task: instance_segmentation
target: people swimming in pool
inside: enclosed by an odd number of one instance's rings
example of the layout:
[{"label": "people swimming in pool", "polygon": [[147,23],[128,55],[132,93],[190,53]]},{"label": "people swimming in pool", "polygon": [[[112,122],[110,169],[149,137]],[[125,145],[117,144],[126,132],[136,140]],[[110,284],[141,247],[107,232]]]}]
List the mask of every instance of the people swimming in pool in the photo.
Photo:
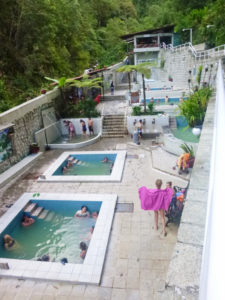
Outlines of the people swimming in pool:
[{"label": "people swimming in pool", "polygon": [[80,256],[83,260],[85,258],[87,251],[88,247],[86,243],[84,242],[80,242],[79,249],[80,247],[81,253],[80,251]]},{"label": "people swimming in pool", "polygon": [[106,163],[110,162],[109,161],[108,157],[104,157],[103,161],[100,162]]},{"label": "people swimming in pool", "polygon": [[29,217],[25,215],[24,216],[22,220],[21,224],[23,227],[27,227],[33,224],[35,221],[32,217]]},{"label": "people swimming in pool", "polygon": [[5,249],[11,251],[11,250],[15,250],[17,248],[18,244],[15,239],[13,239],[10,235],[6,234],[5,234],[3,238],[3,244]]},{"label": "people swimming in pool", "polygon": [[97,219],[98,215],[98,213],[99,212],[95,211],[91,214],[91,216],[93,219]]},{"label": "people swimming in pool", "polygon": [[82,207],[81,205],[81,210],[79,210],[75,213],[74,217],[90,217],[90,212],[89,214],[87,206],[83,205]]},{"label": "people swimming in pool", "polygon": [[66,166],[63,166],[62,169],[62,174],[65,174],[67,171],[68,170]]},{"label": "people swimming in pool", "polygon": [[75,158],[71,155],[70,154],[67,160],[67,166],[65,167],[69,168],[74,166]]},{"label": "people swimming in pool", "polygon": [[44,255],[40,258],[37,259],[37,261],[42,261],[46,262],[50,261],[50,256],[47,254]]}]

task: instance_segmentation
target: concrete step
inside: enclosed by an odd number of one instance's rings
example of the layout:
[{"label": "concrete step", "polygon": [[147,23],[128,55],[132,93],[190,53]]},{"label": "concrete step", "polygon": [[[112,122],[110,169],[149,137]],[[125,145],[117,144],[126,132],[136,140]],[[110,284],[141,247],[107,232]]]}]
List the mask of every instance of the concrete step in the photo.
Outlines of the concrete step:
[{"label": "concrete step", "polygon": [[124,124],[121,124],[119,127],[118,124],[116,126],[112,126],[112,124],[108,125],[104,125],[103,128],[103,129],[107,130],[108,129],[119,130],[124,129]]},{"label": "concrete step", "polygon": [[34,217],[38,217],[44,209],[44,207],[38,207],[32,212],[31,216]]},{"label": "concrete step", "polygon": [[114,135],[116,134],[105,134],[101,136],[104,138],[112,138],[125,137],[125,135],[120,134]]},{"label": "concrete step", "polygon": [[30,201],[26,207],[25,206],[24,212],[27,213],[32,214],[32,212],[36,209],[37,205],[36,203],[30,203]]},{"label": "concrete step", "polygon": [[125,130],[118,132],[119,131],[115,131],[109,130],[111,131],[103,131],[102,133],[103,135],[107,134],[111,134],[115,135],[119,134],[119,135],[123,134],[122,135],[126,133],[126,131]]},{"label": "concrete step", "polygon": [[55,217],[55,213],[52,211],[50,211],[45,220],[51,222],[49,221],[53,221],[51,220]]},{"label": "concrete step", "polygon": [[38,218],[41,219],[45,219],[47,216],[49,212],[49,210],[45,209],[39,214]]},{"label": "concrete step", "polygon": [[118,115],[110,115],[104,116],[104,119],[115,119],[124,118],[124,117],[123,113],[122,115],[120,114],[116,114]]}]

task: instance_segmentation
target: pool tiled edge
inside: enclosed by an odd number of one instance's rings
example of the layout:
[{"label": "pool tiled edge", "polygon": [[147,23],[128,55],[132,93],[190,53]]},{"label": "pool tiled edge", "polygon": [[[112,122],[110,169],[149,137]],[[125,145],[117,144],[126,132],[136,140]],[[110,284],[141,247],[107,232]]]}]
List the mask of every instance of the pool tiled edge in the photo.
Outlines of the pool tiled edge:
[{"label": "pool tiled edge", "polygon": [[[102,203],[91,241],[85,258],[83,264],[70,264],[62,265],[61,263],[51,262],[46,262],[27,260],[23,260],[4,258],[0,258],[0,263],[8,263],[9,267],[9,270],[0,269],[0,276],[5,277],[13,277],[23,279],[31,279],[59,281],[74,283],[81,283],[98,284],[100,283],[107,247],[117,199],[117,195],[113,194],[66,194],[40,193],[39,199],[52,201],[50,200],[83,201],[101,201]],[[35,199],[32,193],[24,193],[17,201],[0,219],[0,234],[31,199]]]},{"label": "pool tiled edge", "polygon": [[[63,152],[59,157],[44,173],[38,180],[38,181],[43,182],[99,182],[120,182],[122,177],[125,161],[126,155],[126,151],[122,150],[118,151],[84,151],[76,152],[72,151],[68,152]],[[65,175],[61,176],[53,176],[53,174],[62,163],[66,160],[69,155],[77,155],[79,154],[113,154],[117,154],[116,158],[112,172],[110,175],[86,176],[78,176],[80,175],[68,176]]]}]

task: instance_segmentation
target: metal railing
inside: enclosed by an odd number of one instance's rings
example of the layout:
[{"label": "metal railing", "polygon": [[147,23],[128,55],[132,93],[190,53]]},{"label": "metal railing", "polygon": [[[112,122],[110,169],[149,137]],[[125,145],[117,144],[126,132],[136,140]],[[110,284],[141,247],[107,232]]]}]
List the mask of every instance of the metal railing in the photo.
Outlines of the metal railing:
[{"label": "metal railing", "polygon": [[224,274],[225,260],[224,224],[224,214],[225,210],[224,191],[225,165],[224,153],[225,145],[225,91],[223,73],[220,60],[217,74],[216,97],[216,103],[214,117],[214,131],[212,148],[210,166],[210,174],[208,198],[205,235],[203,251],[201,274],[199,300],[225,300]]},{"label": "metal railing", "polygon": [[172,44],[166,45],[167,46],[162,48],[170,50],[173,52],[179,52],[185,50],[189,50],[196,59],[207,59],[216,58],[220,58],[225,56],[225,44],[214,48],[202,51],[196,51],[192,44],[189,42],[184,44],[183,44],[173,47],[173,45]]}]

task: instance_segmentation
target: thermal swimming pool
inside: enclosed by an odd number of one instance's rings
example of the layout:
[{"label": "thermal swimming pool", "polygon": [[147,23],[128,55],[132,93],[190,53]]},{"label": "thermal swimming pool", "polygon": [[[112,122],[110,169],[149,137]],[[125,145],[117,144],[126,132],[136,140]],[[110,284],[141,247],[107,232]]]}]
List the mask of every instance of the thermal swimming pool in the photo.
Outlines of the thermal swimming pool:
[{"label": "thermal swimming pool", "polygon": [[[155,98],[153,99],[155,104],[160,105],[168,105],[179,104],[180,100],[180,98],[176,97],[169,97],[168,99],[168,103],[165,103],[165,97],[161,97],[163,98]],[[149,104],[152,99],[146,99],[146,104]],[[142,105],[144,103],[144,99],[142,99],[141,102]],[[187,97],[183,97],[184,102],[186,99],[187,101]]]},{"label": "thermal swimming pool", "polygon": [[[17,250],[5,251],[1,244],[0,253],[0,263],[8,263],[9,269],[4,270],[0,268],[0,276],[9,276],[23,278],[31,278],[77,282],[99,283],[103,266],[110,231],[117,197],[116,195],[74,194],[40,194],[39,199],[34,199],[32,194],[26,193],[12,206],[4,216],[0,218],[0,233],[1,241],[4,234],[9,234],[15,238],[20,245]],[[28,228],[21,228],[20,224],[24,208],[29,201],[42,206],[55,214],[50,227],[50,220],[38,220]],[[76,210],[80,208],[84,204],[88,206],[90,212],[95,211],[100,211],[97,220],[91,218],[84,218],[80,219],[72,217]],[[95,225],[94,231],[90,240],[87,253],[83,262],[79,256],[79,241],[85,241],[91,225]],[[36,259],[44,254],[49,254],[51,262],[41,262]],[[60,259],[65,257],[68,259],[68,263],[64,265],[60,264]]]},{"label": "thermal swimming pool", "polygon": [[[41,177],[38,181],[120,181],[122,177],[123,168],[125,163],[126,151],[87,151],[83,152],[66,152],[62,153],[58,159],[53,164]],[[108,158],[106,162],[104,162],[104,158]],[[71,161],[72,159],[72,164],[67,164]]]}]

